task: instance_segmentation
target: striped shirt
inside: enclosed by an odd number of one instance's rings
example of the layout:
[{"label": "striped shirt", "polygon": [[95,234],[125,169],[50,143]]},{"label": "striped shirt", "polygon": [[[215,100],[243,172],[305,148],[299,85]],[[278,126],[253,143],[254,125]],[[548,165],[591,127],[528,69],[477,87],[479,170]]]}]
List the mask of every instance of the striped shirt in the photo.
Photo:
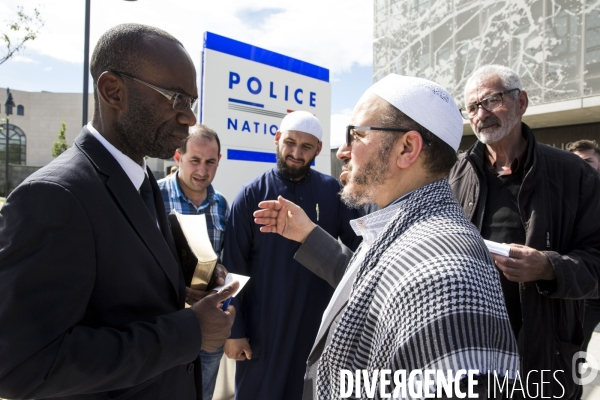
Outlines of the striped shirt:
[{"label": "striped shirt", "polygon": [[230,214],[230,208],[224,196],[213,188],[212,184],[207,187],[207,197],[199,207],[195,206],[192,201],[188,199],[182,190],[178,182],[177,178],[179,170],[172,175],[158,181],[158,185],[160,189],[167,214],[174,210],[182,214],[195,214],[193,215],[205,214],[208,234],[215,252],[221,260],[221,255],[224,237],[225,228]]}]

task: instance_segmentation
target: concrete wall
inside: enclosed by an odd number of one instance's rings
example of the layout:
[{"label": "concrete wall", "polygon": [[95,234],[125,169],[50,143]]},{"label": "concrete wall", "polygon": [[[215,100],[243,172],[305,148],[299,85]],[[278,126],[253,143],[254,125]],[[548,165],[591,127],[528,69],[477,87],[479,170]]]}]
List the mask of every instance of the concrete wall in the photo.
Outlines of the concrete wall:
[{"label": "concrete wall", "polygon": [[[27,166],[23,165],[15,165],[9,164],[9,191],[11,191],[15,188],[29,176],[42,167]],[[5,173],[5,164],[0,167],[0,197],[6,197],[5,191],[6,186]]]},{"label": "concrete wall", "polygon": [[[74,93],[29,92],[11,89],[15,104],[24,106],[24,116],[16,115],[16,107],[12,109],[13,113],[10,117],[10,123],[16,125],[24,131],[27,140],[26,155],[26,165],[39,167],[47,164],[54,159],[51,154],[52,143],[57,140],[62,120],[67,124],[66,136],[67,142],[70,146],[82,128],[82,94]],[[90,119],[93,112],[93,97],[90,93],[88,115]],[[6,118],[6,111],[1,101],[2,106],[0,110],[0,118]],[[0,94],[6,94],[6,88],[0,88]]]},{"label": "concrete wall", "polygon": [[[43,167],[52,161],[51,149],[54,141],[58,140],[58,134],[61,127],[61,122],[65,122],[67,126],[66,135],[67,143],[71,146],[74,140],[81,130],[82,126],[82,93],[29,92],[17,90],[10,88],[16,105],[23,105],[26,110],[23,116],[16,115],[17,111],[15,107],[9,121],[24,131],[27,140],[26,155],[26,166]],[[158,179],[165,176],[164,170],[168,166],[174,164],[174,161],[150,158],[145,161]],[[92,118],[94,106],[93,94],[89,94],[88,111],[88,121]],[[0,123],[5,122],[6,114],[2,100],[0,104]],[[0,96],[6,93],[6,88],[0,88]]]}]

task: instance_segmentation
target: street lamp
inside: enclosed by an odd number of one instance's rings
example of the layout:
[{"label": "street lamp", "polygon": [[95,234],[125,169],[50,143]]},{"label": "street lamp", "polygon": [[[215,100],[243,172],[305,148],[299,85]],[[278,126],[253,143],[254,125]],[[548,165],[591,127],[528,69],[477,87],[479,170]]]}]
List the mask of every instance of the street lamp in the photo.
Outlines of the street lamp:
[{"label": "street lamp", "polygon": [[[82,122],[82,126],[86,125],[88,121],[88,101],[89,71],[89,43],[90,21],[90,6],[91,0],[86,0],[85,17],[85,32],[84,34],[85,38],[84,47],[84,51],[83,92],[83,101]],[[127,1],[138,1],[136,0],[124,0]]]},{"label": "street lamp", "polygon": [[5,197],[8,197],[9,191],[9,115],[12,114],[12,108],[16,106],[9,88],[7,88],[7,97],[5,103],[4,103],[6,115],[5,146],[5,159],[6,167],[5,172],[6,184]]}]

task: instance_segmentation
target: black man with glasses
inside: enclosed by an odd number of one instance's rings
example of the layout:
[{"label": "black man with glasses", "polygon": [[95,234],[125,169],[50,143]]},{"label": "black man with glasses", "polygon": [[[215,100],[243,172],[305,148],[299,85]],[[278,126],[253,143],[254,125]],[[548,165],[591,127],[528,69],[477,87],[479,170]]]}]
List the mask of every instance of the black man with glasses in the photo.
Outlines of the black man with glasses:
[{"label": "black man with glasses", "polygon": [[[462,117],[469,122],[479,140],[463,154],[449,174],[449,182],[466,215],[480,231],[484,239],[511,245],[510,256],[492,254],[499,271],[505,300],[513,331],[518,341],[522,365],[521,377],[531,372],[528,381],[530,395],[543,390],[544,396],[577,399],[579,389],[572,376],[582,341],[583,298],[599,298],[600,254],[600,181],[595,171],[575,155],[537,142],[532,131],[522,120],[528,106],[528,97],[516,72],[504,66],[488,65],[477,69],[465,84],[465,105],[461,110]],[[547,379],[541,371],[552,371],[556,379]]]},{"label": "black man with glasses", "polygon": [[235,308],[221,309],[221,305],[238,286],[236,282],[184,309],[185,284],[159,189],[151,170],[146,166],[145,157],[169,158],[197,122],[192,109],[197,97],[195,68],[188,53],[176,38],[157,28],[135,24],[124,24],[112,28],[101,36],[92,56],[91,73],[94,83],[95,108],[92,121],[85,126],[69,150],[31,176],[12,192],[0,213],[0,364],[0,398],[112,399],[202,399],[198,354],[201,349],[213,351],[224,343],[235,318]]}]

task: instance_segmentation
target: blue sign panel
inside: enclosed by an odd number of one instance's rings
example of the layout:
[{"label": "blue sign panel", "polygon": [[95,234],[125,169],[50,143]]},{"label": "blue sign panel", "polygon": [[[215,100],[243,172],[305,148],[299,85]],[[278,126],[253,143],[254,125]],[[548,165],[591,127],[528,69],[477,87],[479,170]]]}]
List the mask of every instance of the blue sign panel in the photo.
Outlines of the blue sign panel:
[{"label": "blue sign panel", "polygon": [[320,80],[329,82],[329,70],[309,63],[255,46],[225,37],[209,32],[205,32],[204,48],[210,49],[256,62]]}]

